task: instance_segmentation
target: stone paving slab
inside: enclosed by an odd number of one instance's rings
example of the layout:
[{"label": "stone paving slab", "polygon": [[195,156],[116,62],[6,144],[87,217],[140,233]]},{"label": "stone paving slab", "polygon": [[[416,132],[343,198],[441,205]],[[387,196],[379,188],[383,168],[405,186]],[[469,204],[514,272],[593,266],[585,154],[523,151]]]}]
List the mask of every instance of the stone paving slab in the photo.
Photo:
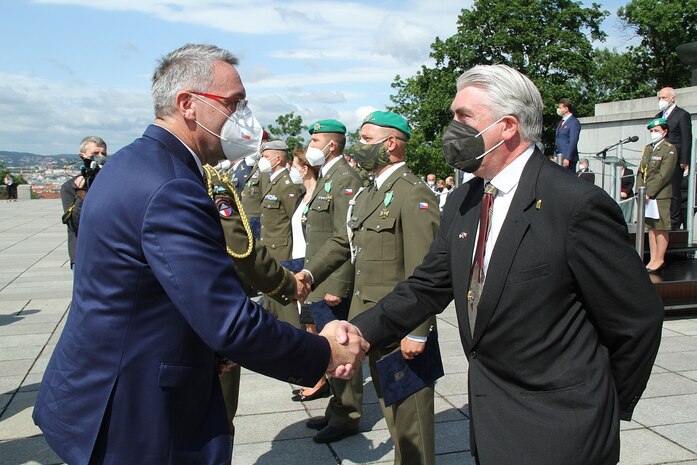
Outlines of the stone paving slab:
[{"label": "stone paving slab", "polygon": [[[4,265],[0,273],[0,465],[57,465],[63,463],[51,450],[31,418],[34,400],[47,362],[64,325],[70,301],[73,274],[68,265],[65,227],[60,223],[61,201],[37,201],[0,204],[0,260]],[[378,404],[368,369],[364,364],[364,405],[359,434],[330,445],[315,444],[311,439],[314,432],[305,427],[306,418],[323,414],[328,398],[302,403],[290,401],[291,391],[295,386],[243,370],[233,463],[239,465],[392,464],[393,446]],[[662,346],[644,397],[638,404],[633,422],[621,422],[621,465],[677,464],[697,465],[697,318],[671,318],[664,323]],[[462,350],[454,307],[450,306],[438,319],[440,345],[446,374],[436,385],[435,405],[437,465],[475,465],[469,451],[467,381],[467,363]]]}]

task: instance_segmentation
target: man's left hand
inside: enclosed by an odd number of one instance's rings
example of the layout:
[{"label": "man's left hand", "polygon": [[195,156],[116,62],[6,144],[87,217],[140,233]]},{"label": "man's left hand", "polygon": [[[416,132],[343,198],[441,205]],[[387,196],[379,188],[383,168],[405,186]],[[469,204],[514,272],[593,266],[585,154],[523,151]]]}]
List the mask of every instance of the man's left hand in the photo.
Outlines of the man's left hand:
[{"label": "man's left hand", "polygon": [[425,347],[425,342],[417,342],[406,337],[401,340],[400,344],[400,348],[404,359],[410,360],[422,353]]}]

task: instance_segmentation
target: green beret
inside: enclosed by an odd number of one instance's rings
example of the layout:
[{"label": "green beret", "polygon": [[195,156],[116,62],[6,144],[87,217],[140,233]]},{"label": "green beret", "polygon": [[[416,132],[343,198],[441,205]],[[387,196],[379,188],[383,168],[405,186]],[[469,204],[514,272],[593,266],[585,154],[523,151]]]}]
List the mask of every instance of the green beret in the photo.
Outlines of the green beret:
[{"label": "green beret", "polygon": [[666,126],[666,128],[668,124],[666,119],[664,118],[657,118],[653,120],[648,124],[647,129],[652,129],[653,127],[660,126]]},{"label": "green beret", "polygon": [[393,112],[379,111],[374,111],[365,117],[361,125],[361,127],[366,124],[371,124],[384,127],[394,128],[400,131],[406,135],[408,140],[412,134],[408,122],[401,116]]},{"label": "green beret", "polygon": [[346,134],[346,126],[337,120],[329,119],[324,120],[319,120],[313,124],[311,124],[308,128],[310,134],[319,133],[333,133]]}]

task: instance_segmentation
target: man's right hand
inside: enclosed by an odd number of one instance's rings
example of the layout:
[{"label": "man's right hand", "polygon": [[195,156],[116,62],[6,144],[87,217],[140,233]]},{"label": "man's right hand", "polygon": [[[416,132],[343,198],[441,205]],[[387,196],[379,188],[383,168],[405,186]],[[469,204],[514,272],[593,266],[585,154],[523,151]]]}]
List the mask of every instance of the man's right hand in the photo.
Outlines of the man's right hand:
[{"label": "man's right hand", "polygon": [[304,302],[311,291],[312,285],[311,280],[309,274],[301,271],[295,274],[294,275],[296,282],[296,290],[295,299],[300,302]]},{"label": "man's right hand", "polygon": [[369,349],[370,345],[362,336],[360,330],[355,326],[346,321],[338,320],[334,320],[325,325],[320,335],[326,338],[330,344],[331,354],[329,364],[327,368],[327,373],[334,377],[342,379],[350,379],[353,375],[358,365],[365,359],[366,353]]}]

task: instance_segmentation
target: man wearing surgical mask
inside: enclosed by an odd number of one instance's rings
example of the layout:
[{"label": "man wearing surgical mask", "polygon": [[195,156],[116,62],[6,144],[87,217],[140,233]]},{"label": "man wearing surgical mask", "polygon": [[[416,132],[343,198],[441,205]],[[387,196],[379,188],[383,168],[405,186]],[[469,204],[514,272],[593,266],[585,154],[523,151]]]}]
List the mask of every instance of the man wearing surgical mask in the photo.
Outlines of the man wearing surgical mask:
[{"label": "man wearing surgical mask", "polygon": [[443,311],[454,299],[462,345],[467,359],[460,364],[468,367],[467,383],[470,450],[478,465],[556,465],[563,464],[610,465],[619,462],[620,419],[628,421],[647,384],[661,338],[663,304],[630,240],[620,207],[606,192],[584,181],[547,159],[535,146],[542,133],[542,97],[533,83],[519,72],[505,65],[474,66],[457,79],[457,92],[451,105],[453,120],[442,137],[445,160],[453,167],[471,172],[478,176],[454,190],[445,206],[441,227],[422,264],[377,305],[351,321],[371,344],[371,353],[401,338],[417,324]]},{"label": "man wearing surgical mask", "polygon": [[[291,219],[302,194],[302,187],[292,182],[286,167],[288,147],[283,141],[269,141],[261,147],[262,156],[258,163],[259,171],[269,176],[269,181],[262,193],[261,212],[260,220],[261,224],[260,242],[265,245],[271,256],[278,262],[291,258],[293,248],[291,226]],[[271,299],[265,299],[265,307],[278,318],[300,328],[299,315],[295,304],[282,305]]]},{"label": "man wearing surgical mask", "polygon": [[689,112],[677,106],[675,90],[670,87],[664,87],[658,93],[658,107],[660,112],[656,114],[656,118],[666,118],[669,131],[666,140],[675,146],[677,153],[676,166],[672,175],[672,193],[670,209],[671,223],[671,229],[676,230],[686,227],[687,218],[691,218],[691,212],[687,216],[687,210],[682,210],[683,195],[681,187],[683,178],[689,175],[690,154],[692,147],[692,127]]},{"label": "man wearing surgical mask", "polygon": [[151,79],[155,119],[140,138],[118,151],[100,172],[83,207],[80,228],[86,239],[78,241],[72,304],[61,335],[46,368],[32,415],[47,441],[62,460],[72,464],[152,464],[179,463],[222,464],[231,460],[231,443],[216,364],[215,352],[259,373],[306,386],[314,385],[326,372],[348,378],[368,347],[357,334],[335,337],[337,328],[348,324],[336,322],[316,336],[279,321],[245,295],[227,248],[219,217],[224,211],[210,199],[212,188],[204,178],[204,165],[215,165],[223,156],[232,161],[258,151],[262,131],[246,104],[246,91],[236,69],[237,58],[229,52],[209,44],[188,44],[162,57]]}]

